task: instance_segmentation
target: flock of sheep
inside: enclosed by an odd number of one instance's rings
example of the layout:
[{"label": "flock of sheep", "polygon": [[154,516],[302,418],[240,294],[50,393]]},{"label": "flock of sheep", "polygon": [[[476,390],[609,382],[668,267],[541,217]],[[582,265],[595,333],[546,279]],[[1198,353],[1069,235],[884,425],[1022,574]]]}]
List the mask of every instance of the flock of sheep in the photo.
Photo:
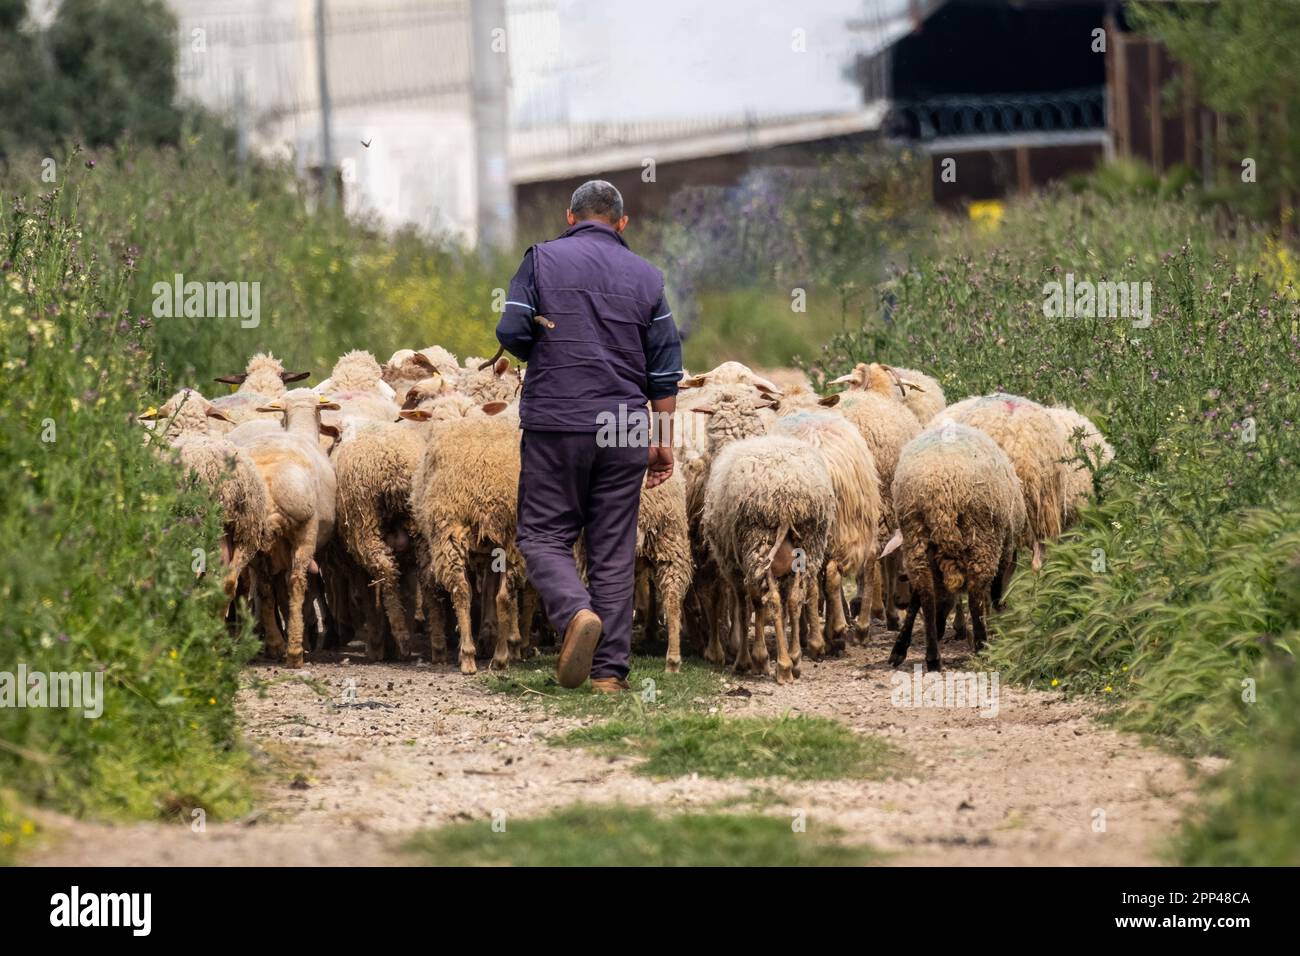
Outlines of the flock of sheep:
[{"label": "flock of sheep", "polygon": [[[919,372],[871,362],[830,383],[848,388],[823,398],[793,369],[762,375],[736,362],[683,378],[673,430],[677,469],[667,482],[643,491],[637,534],[636,614],[644,633],[667,632],[667,670],[680,668],[684,633],[708,661],[767,674],[769,628],[774,640],[778,683],[798,677],[803,652],[815,657],[842,649],[851,627],[864,639],[874,616],[899,633],[890,661],[905,660],[917,612],[924,617],[927,668],[940,669],[939,641],[951,611],[959,634],[967,632],[959,598],[966,596],[976,648],[985,643],[985,614],[998,605],[1022,547],[1039,563],[1043,543],[1062,533],[1092,489],[1092,466],[1114,456],[1094,424],[1074,411],[1002,393],[948,405],[937,381]],[[434,346],[397,352],[383,365],[367,351],[350,351],[315,388],[289,387],[308,373],[290,373],[270,354],[253,355],[243,373],[220,378],[238,389],[211,401],[189,388],[141,416],[158,448],[202,484],[222,506],[227,617],[234,623],[241,597],[250,603],[268,655],[300,667],[309,630],[318,649],[362,637],[370,659],[413,657],[421,629],[434,662],[445,661],[454,638],[461,672],[472,675],[480,646],[498,669],[555,635],[537,619],[539,604],[514,541],[520,464],[518,402],[523,376],[508,360],[464,362]],[[846,578],[857,590],[854,604],[846,600]]]}]

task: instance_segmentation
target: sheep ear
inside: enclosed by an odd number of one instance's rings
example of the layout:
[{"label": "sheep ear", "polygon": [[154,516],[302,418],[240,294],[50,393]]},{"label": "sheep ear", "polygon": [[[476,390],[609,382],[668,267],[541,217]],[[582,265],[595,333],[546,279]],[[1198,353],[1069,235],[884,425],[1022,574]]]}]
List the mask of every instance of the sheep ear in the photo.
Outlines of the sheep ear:
[{"label": "sheep ear", "polygon": [[838,393],[830,395],[821,398],[817,401],[820,406],[829,408],[838,405],[842,396]]},{"label": "sheep ear", "polygon": [[234,422],[217,407],[210,405],[205,410],[207,417],[212,418],[229,423],[234,424]]},{"label": "sheep ear", "polygon": [[416,365],[431,370],[436,370],[436,366],[428,356],[420,352],[416,352],[409,361]]},{"label": "sheep ear", "polygon": [[488,415],[496,415],[503,411],[508,407],[508,403],[501,401],[492,401],[481,406],[481,410]]},{"label": "sheep ear", "polygon": [[247,373],[238,373],[240,374],[220,376],[214,379],[215,382],[232,385],[241,385],[247,378]]},{"label": "sheep ear", "polygon": [[784,395],[783,390],[769,380],[755,376],[755,387],[762,393],[771,397],[780,397]]},{"label": "sheep ear", "polygon": [[678,389],[686,389],[703,387],[706,383],[706,377],[703,375],[696,375],[678,381]]},{"label": "sheep ear", "polygon": [[338,403],[326,398],[322,397],[317,406],[320,411],[333,410],[339,410],[341,406]]},{"label": "sheep ear", "polygon": [[141,413],[137,418],[138,421],[157,421],[163,417],[156,407],[150,406]]},{"label": "sheep ear", "polygon": [[716,409],[711,406],[703,405],[691,409],[693,412],[706,415],[712,415],[716,413]]},{"label": "sheep ear", "polygon": [[320,434],[333,438],[337,441],[341,438],[341,430],[337,425],[321,423],[319,429]]},{"label": "sheep ear", "polygon": [[427,421],[432,417],[432,413],[428,409],[412,408],[403,408],[399,413],[398,421],[405,420],[419,422]]},{"label": "sheep ear", "polygon": [[416,386],[412,386],[407,392],[402,406],[402,410],[407,410],[415,408],[418,404],[421,398],[420,389]]},{"label": "sheep ear", "polygon": [[279,373],[283,383],[290,383],[300,381],[310,377],[311,372],[307,371],[297,372],[289,372],[286,371]]},{"label": "sheep ear", "polygon": [[884,546],[879,554],[879,558],[883,559],[901,546],[903,539],[901,529],[897,529],[889,540]]},{"label": "sheep ear", "polygon": [[273,402],[269,404],[260,406],[255,409],[258,412],[283,412],[284,410],[283,406],[277,402]]},{"label": "sheep ear", "polygon": [[855,373],[848,373],[830,381],[826,384],[830,385],[851,384],[858,384],[859,380]]},{"label": "sheep ear", "polygon": [[506,373],[511,367],[509,359],[502,357],[497,361],[493,367],[494,374],[500,376]]}]

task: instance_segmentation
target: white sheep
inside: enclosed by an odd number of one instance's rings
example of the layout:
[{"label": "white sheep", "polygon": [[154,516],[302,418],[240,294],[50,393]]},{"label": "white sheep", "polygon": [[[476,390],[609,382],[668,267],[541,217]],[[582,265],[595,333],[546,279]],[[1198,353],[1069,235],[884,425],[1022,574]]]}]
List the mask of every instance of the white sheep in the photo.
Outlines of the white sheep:
[{"label": "white sheep", "polygon": [[890,656],[890,665],[897,667],[905,661],[917,610],[924,612],[926,631],[926,666],[931,671],[942,669],[939,647],[948,614],[964,592],[970,605],[976,651],[986,643],[985,617],[991,602],[999,601],[1001,585],[1009,578],[1026,519],[1023,495],[1011,460],[992,438],[977,428],[953,423],[933,425],[905,447],[896,468],[892,492],[901,525],[901,541],[912,591],[908,614]]},{"label": "white sheep", "polygon": [[439,589],[450,595],[459,631],[459,661],[462,674],[476,673],[471,607],[474,581],[481,571],[495,584],[497,639],[491,667],[506,668],[513,648],[518,654],[522,646],[518,616],[518,593],[525,581],[524,561],[515,544],[520,456],[517,416],[505,413],[500,402],[482,406],[483,414],[432,421],[423,457],[412,479],[411,512],[429,556],[422,569],[425,576],[426,608],[440,607]]},{"label": "white sheep", "polygon": [[969,398],[950,406],[935,421],[940,423],[950,421],[973,426],[987,432],[1009,457],[1021,482],[1028,518],[1027,533],[1022,543],[1032,548],[1035,568],[1040,565],[1043,543],[1057,537],[1062,532],[1066,506],[1062,462],[1074,456],[1063,429],[1048,410],[1027,398],[1003,393]]},{"label": "white sheep", "polygon": [[[334,469],[319,445],[321,413],[338,407],[309,388],[290,390],[280,399],[258,409],[282,415],[283,428],[267,430],[264,422],[252,421],[239,426],[225,437],[246,451],[268,487],[268,520],[272,541],[264,550],[272,574],[288,573],[288,644],[285,661],[291,668],[303,665],[303,605],[306,593],[308,571],[315,565],[314,554],[332,538],[335,520],[336,483]],[[276,630],[269,627],[268,642],[275,643]]]},{"label": "white sheep", "polygon": [[[820,453],[808,443],[780,434],[730,440],[731,435],[752,433],[758,421],[758,408],[750,398],[742,396],[732,402],[724,398],[694,411],[709,415],[710,465],[702,518],[705,536],[729,593],[733,642],[739,646],[735,668],[744,672],[752,663],[759,673],[767,672],[766,623],[771,620],[776,634],[778,683],[786,683],[798,675],[800,653],[799,628],[804,604],[822,569],[828,536],[835,519],[835,490]],[[751,606],[754,610],[754,635],[751,652],[747,632]],[[787,640],[787,613],[790,633]]]},{"label": "white sheep", "polygon": [[[827,629],[836,648],[842,647],[847,630],[841,579],[847,575],[849,579],[870,578],[876,560],[878,531],[882,521],[882,508],[877,465],[869,447],[857,428],[843,417],[830,412],[799,410],[779,416],[774,433],[788,435],[808,443],[820,451],[835,490],[836,514],[823,574],[823,593],[825,600]],[[826,649],[822,634],[809,631],[806,647],[814,657],[820,657]]]},{"label": "white sheep", "polygon": [[219,435],[214,426],[229,423],[222,412],[195,390],[183,388],[157,409],[150,408],[139,417],[142,422],[164,422],[162,437],[171,443],[184,467],[210,490],[223,510],[222,556],[227,568],[223,586],[228,600],[234,601],[241,575],[256,555],[268,546],[270,535],[267,513],[267,489],[251,458],[237,446]]}]

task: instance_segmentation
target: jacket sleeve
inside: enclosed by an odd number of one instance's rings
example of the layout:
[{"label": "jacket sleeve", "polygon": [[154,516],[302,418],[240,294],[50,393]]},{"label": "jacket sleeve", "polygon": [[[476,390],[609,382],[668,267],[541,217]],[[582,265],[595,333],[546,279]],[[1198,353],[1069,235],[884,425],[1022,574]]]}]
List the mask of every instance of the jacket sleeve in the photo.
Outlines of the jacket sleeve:
[{"label": "jacket sleeve", "polygon": [[666,398],[677,394],[679,381],[683,373],[682,353],[679,333],[665,296],[662,292],[654,309],[645,336],[645,348],[648,388],[647,395],[652,400]]},{"label": "jacket sleeve", "polygon": [[533,251],[531,247],[525,254],[519,268],[510,283],[504,311],[496,329],[496,337],[504,348],[521,361],[527,362],[535,340],[535,329],[534,318],[540,306],[535,282]]}]

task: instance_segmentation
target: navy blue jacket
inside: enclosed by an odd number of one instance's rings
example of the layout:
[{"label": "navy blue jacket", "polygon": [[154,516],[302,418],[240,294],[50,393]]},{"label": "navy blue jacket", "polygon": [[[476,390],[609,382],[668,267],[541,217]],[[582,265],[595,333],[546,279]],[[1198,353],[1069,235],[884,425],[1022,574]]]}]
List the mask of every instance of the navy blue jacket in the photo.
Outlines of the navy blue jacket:
[{"label": "navy blue jacket", "polygon": [[[497,327],[497,339],[509,352],[528,364],[521,400],[521,425],[530,430],[596,432],[603,414],[625,417],[651,400],[675,395],[682,370],[680,338],[665,298],[662,272],[632,252],[614,227],[595,219],[577,222],[556,239],[530,247],[512,281],[504,314]],[[536,316],[544,316],[554,327],[537,324]]]}]

